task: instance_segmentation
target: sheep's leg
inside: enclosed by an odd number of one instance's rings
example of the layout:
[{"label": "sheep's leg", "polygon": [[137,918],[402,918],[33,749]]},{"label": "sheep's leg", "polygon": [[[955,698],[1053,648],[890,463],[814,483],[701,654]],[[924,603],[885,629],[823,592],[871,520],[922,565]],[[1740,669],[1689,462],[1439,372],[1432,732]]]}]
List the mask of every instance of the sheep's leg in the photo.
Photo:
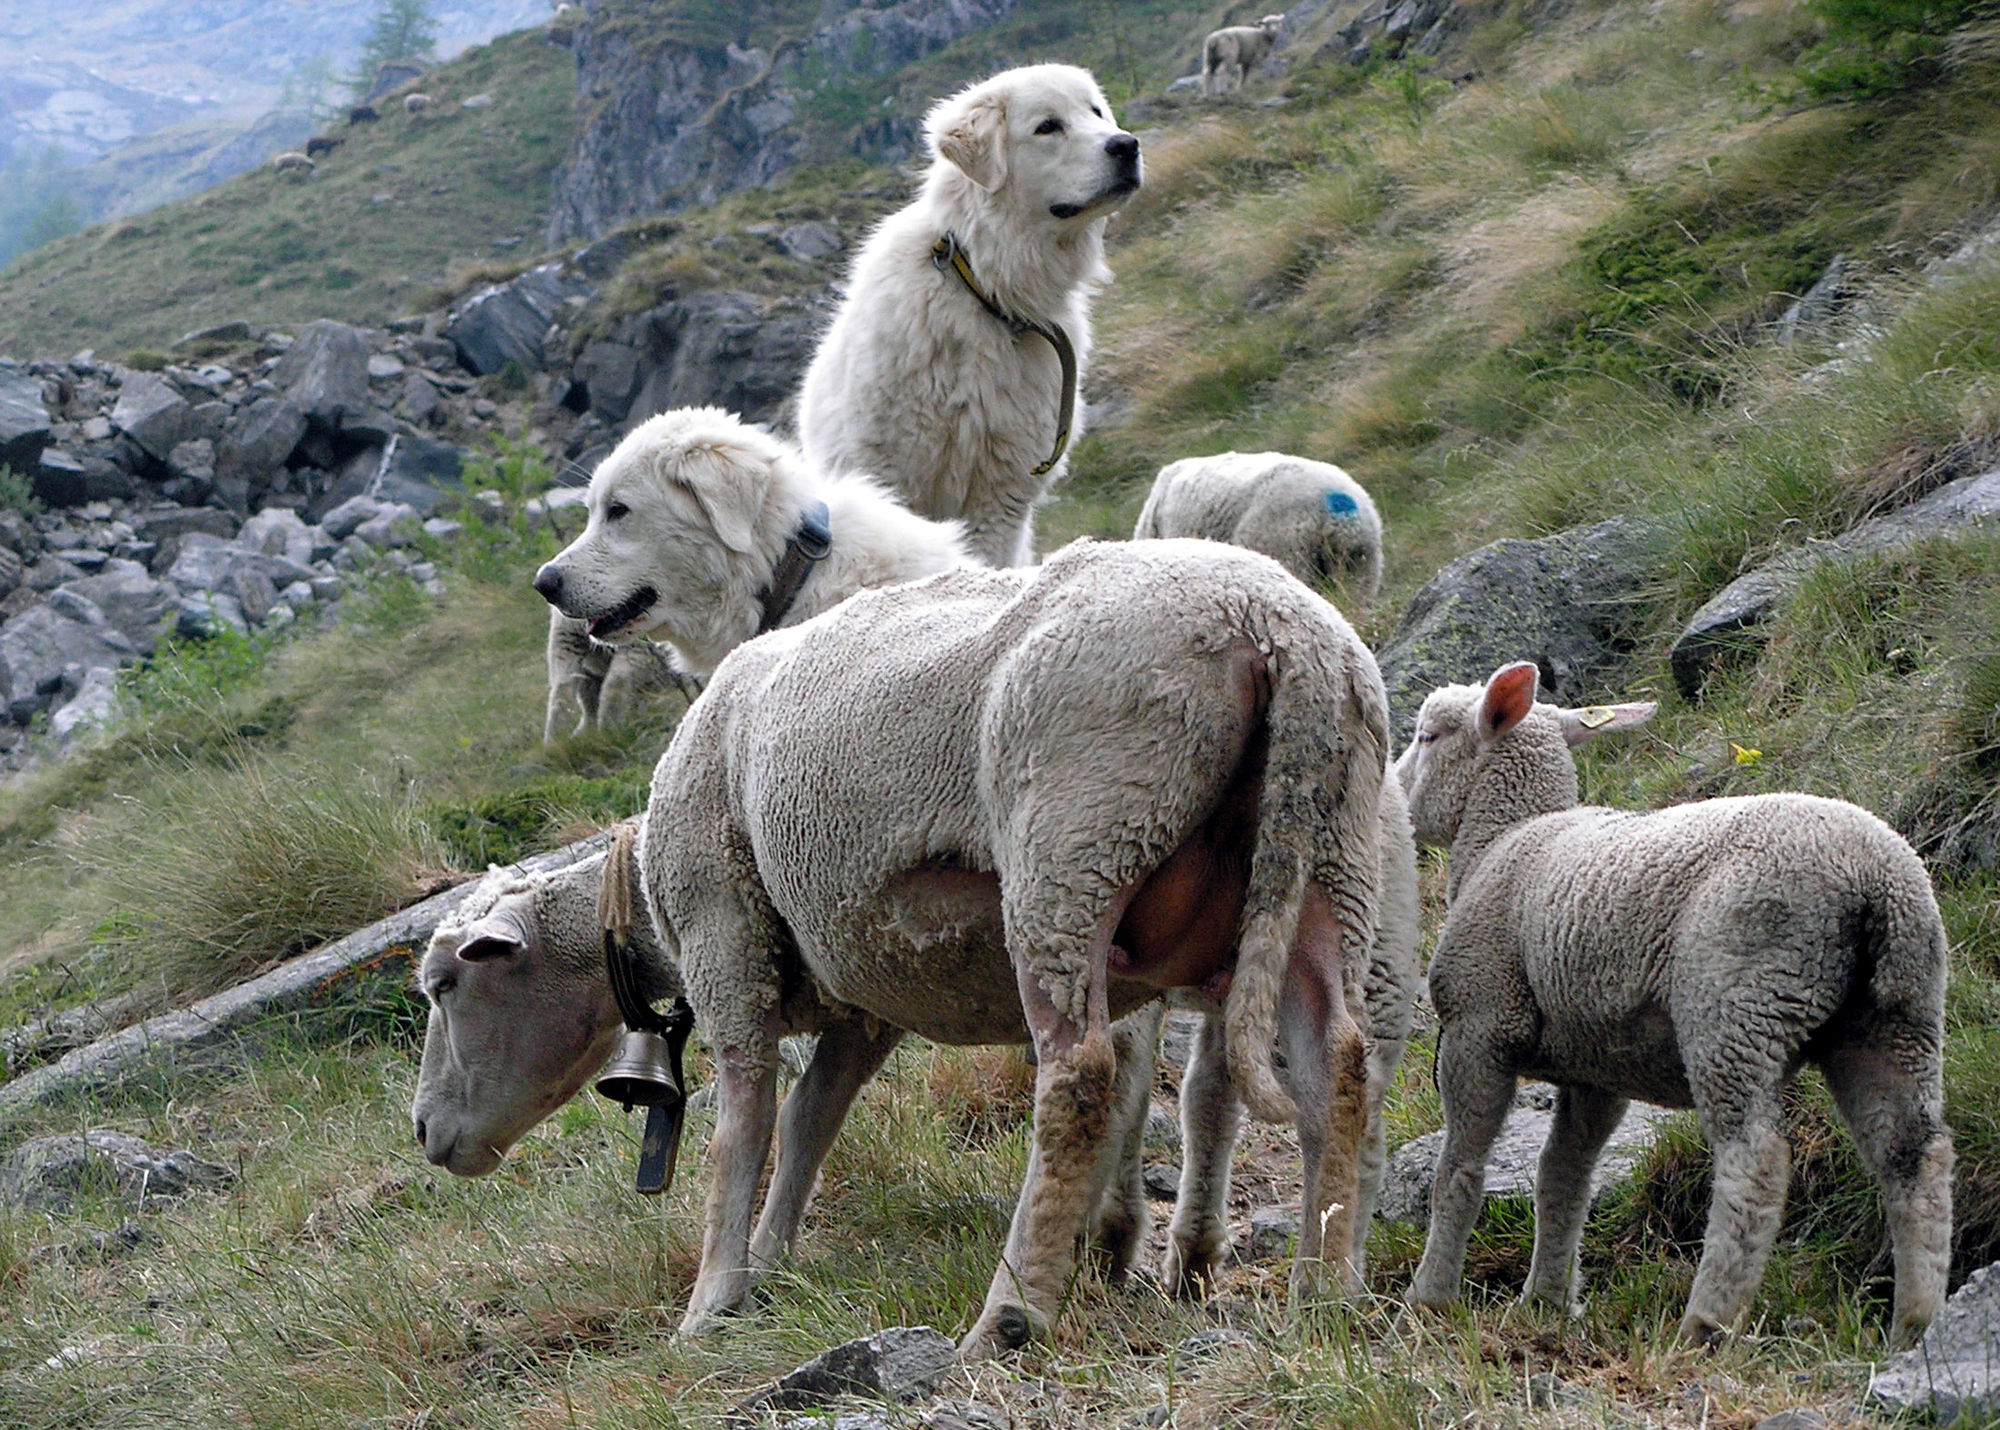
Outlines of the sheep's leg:
[{"label": "sheep's leg", "polygon": [[751,1265],[760,1271],[788,1252],[814,1188],[822,1164],[855,1098],[905,1035],[902,1029],[877,1024],[872,1034],[864,1022],[857,1020],[835,1024],[822,1031],[807,1069],[786,1098],[778,1120],[776,1167],[750,1247]]},{"label": "sheep's leg", "polygon": [[[1060,1007],[1024,956],[1015,959],[1024,1014],[1037,1051],[1036,1109],[1028,1167],[1002,1258],[978,1320],[960,1345],[966,1359],[990,1357],[1048,1333],[1075,1264],[1076,1245],[1100,1187],[1099,1159],[1110,1131],[1116,1069],[1106,999],[1106,954],[1126,899],[1117,899],[1088,941],[1083,1007],[1080,1021]],[[1025,935],[1017,920],[1010,919],[1010,942]],[[1076,942],[1075,936],[1050,933],[1051,942]]]},{"label": "sheep's leg", "polygon": [[1156,1000],[1112,1024],[1112,1042],[1116,1065],[1113,1091],[1112,1130],[1100,1162],[1096,1239],[1106,1280],[1116,1284],[1127,1276],[1145,1242],[1150,1228],[1150,1213],[1143,1182],[1143,1144],[1164,1005]]},{"label": "sheep's leg", "polygon": [[1590,1206],[1592,1174],[1604,1145],[1624,1115],[1628,1100],[1592,1086],[1565,1086],[1559,1089],[1553,1126],[1539,1162],[1535,1193],[1536,1235],[1531,1267],[1522,1296],[1523,1301],[1549,1299],[1576,1313],[1580,1308],[1579,1248]]},{"label": "sheep's leg", "polygon": [[1393,1082],[1404,1051],[1404,1040],[1381,1038],[1369,1045],[1367,1056],[1366,1123],[1360,1147],[1352,1243],[1350,1255],[1357,1276],[1365,1281],[1367,1262],[1367,1241],[1376,1209],[1387,1160],[1386,1139],[1383,1109],[1389,1087]]},{"label": "sheep's leg", "polygon": [[1304,1172],[1301,1225],[1292,1273],[1292,1290],[1295,1303],[1319,1291],[1329,1264],[1340,1293],[1353,1296],[1364,1288],[1352,1252],[1356,1236],[1359,1153],[1367,1122],[1367,1051],[1365,1039],[1346,1003],[1343,984],[1342,927],[1319,885],[1308,882],[1298,931],[1288,958],[1277,1032],[1289,1072],[1290,1089],[1298,1110],[1298,1128]]},{"label": "sheep's leg", "polygon": [[1515,1071],[1496,1057],[1490,1039],[1461,1024],[1446,1026],[1439,1034],[1438,1083],[1446,1121],[1444,1145],[1434,1173],[1429,1227],[1424,1252],[1406,1297],[1413,1306],[1444,1306],[1456,1299],[1470,1236],[1483,1205],[1486,1159],[1511,1105],[1516,1081]]},{"label": "sheep's leg", "polygon": [[1226,1210],[1234,1148],[1243,1124],[1244,1107],[1229,1077],[1223,1020],[1217,1015],[1203,1017],[1190,1050],[1180,1094],[1183,1158],[1175,1208],[1163,1260],[1162,1284],[1170,1294],[1187,1297],[1201,1295],[1229,1244]]},{"label": "sheep's leg", "polygon": [[1953,1148],[1942,1118],[1942,1069],[1934,1032],[1914,1028],[1903,1038],[1874,1037],[1836,1048],[1820,1061],[1829,1086],[1864,1162],[1880,1182],[1895,1261],[1896,1280],[1891,1340],[1899,1348],[1913,1343],[1942,1308],[1951,1250]]},{"label": "sheep's leg", "polygon": [[678,1334],[689,1337],[711,1330],[719,1316],[740,1308],[750,1292],[749,1234],[758,1181],[767,1160],[776,1117],[777,1037],[774,1027],[756,1049],[717,1047],[715,1076],[717,1121],[710,1143],[711,1183],[705,1211],[705,1230],[700,1266]]},{"label": "sheep's leg", "polygon": [[1774,1070],[1767,1086],[1745,1094],[1708,1087],[1697,1076],[1693,1089],[1713,1151],[1714,1170],[1710,1209],[1700,1262],[1678,1334],[1692,1342],[1712,1345],[1735,1324],[1756,1293],[1768,1255],[1780,1227],[1789,1175],[1789,1148],[1781,1129],[1777,1076]]}]

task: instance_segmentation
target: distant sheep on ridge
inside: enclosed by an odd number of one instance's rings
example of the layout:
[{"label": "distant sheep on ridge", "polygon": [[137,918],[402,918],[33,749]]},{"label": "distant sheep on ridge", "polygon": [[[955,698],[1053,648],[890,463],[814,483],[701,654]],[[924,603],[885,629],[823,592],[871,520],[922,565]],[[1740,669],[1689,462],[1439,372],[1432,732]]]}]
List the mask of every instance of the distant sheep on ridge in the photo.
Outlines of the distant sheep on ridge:
[{"label": "distant sheep on ridge", "polygon": [[1255,25],[1226,27],[1209,33],[1203,45],[1202,89],[1207,98],[1216,98],[1239,89],[1248,78],[1274,51],[1285,16],[1279,13],[1264,16]]}]

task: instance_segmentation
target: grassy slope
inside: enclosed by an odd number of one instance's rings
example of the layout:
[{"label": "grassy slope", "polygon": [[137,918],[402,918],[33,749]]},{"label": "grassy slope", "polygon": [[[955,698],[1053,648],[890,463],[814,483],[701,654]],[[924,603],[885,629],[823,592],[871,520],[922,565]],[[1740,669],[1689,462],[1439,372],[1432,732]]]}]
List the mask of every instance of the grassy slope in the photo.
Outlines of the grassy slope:
[{"label": "grassy slope", "polygon": [[[1663,649],[1680,618],[1748,558],[1843,524],[1998,430],[2000,281],[1933,294],[1903,312],[1866,365],[1804,381],[1824,353],[1772,351],[1753,327],[1837,249],[1888,280],[1990,210],[1997,194],[1990,80],[1976,72],[1913,99],[1784,114],[1745,101],[1737,77],[1777,78],[1810,35],[1793,11],[1680,5],[1646,12],[1582,10],[1534,38],[1501,6],[1469,38],[1485,79],[1453,94],[1416,72],[1302,75],[1285,109],[1170,110],[1148,141],[1153,187],[1120,231],[1099,364],[1134,416],[1089,438],[1045,533],[1128,530],[1144,477],[1169,454],[1273,444],[1337,459],[1368,479],[1389,516],[1392,576],[1377,628],[1440,561],[1482,540],[1638,509],[1664,517],[1653,584],[1632,611],[1640,651],[1610,694],[1668,692],[1653,730],[1585,761],[1589,796],[1630,805],[1778,787],[1853,797],[1920,834],[1993,804],[2000,545],[1937,546],[1816,582],[1752,660],[1691,707],[1671,696]],[[413,1423],[444,1404],[461,1424],[697,1424],[818,1346],[887,1323],[965,1324],[981,1298],[1023,1152],[1020,1077],[995,1055],[906,1048],[860,1102],[773,1301],[710,1344],[666,1344],[694,1259],[703,1159],[694,1150],[668,1206],[644,1206],[623,1191],[632,1126],[588,1098],[562,1111],[489,1184],[452,1183],[405,1150],[414,1047],[398,1025],[336,1051],[273,1050],[247,1074],[172,1082],[37,1118],[38,1128],[114,1122],[242,1165],[237,1191],[146,1217],[162,1238],[112,1269],[27,1256],[119,1218],[107,1205],[64,1219],[0,1218],[0,1419],[38,1425],[139,1415],[172,1423]],[[131,983],[138,968],[196,981],[215,940],[213,914],[175,890],[133,886],[160,854],[132,841],[139,824],[172,815],[214,831],[259,811],[258,788],[342,781],[394,837],[405,881],[439,858],[477,865],[466,830],[542,844],[621,807],[672,718],[619,741],[538,747],[539,622],[517,579],[554,538],[519,522],[475,542],[435,611],[386,580],[364,623],[154,688],[154,725],[0,803],[0,947],[13,949],[0,997],[15,1015]],[[1027,1424],[1108,1424],[1165,1398],[1180,1425],[1604,1424],[1605,1400],[1531,1411],[1522,1382],[1547,1369],[1658,1424],[1746,1426],[1784,1404],[1843,1405],[1864,1385],[1886,1304],[1873,1199],[1811,1075],[1791,1105],[1799,1182],[1750,1337],[1710,1358],[1670,1346],[1705,1208],[1699,1138],[1670,1141],[1633,1192],[1599,1209],[1585,1253],[1593,1300],[1582,1321],[1502,1309],[1525,1269],[1530,1229],[1519,1207],[1488,1215],[1474,1248],[1470,1313],[1394,1336],[1385,1304],[1288,1325],[1281,1267],[1245,1265],[1221,1289],[1259,1344],[1198,1375],[1161,1355],[1210,1315],[1080,1280],[1058,1343],[1027,1358],[1058,1392],[1011,1392]],[[2000,1246],[2000,953],[1994,879],[1935,864],[1955,946],[1947,1102],[1960,1143],[1959,1276]],[[1251,1134],[1235,1211],[1291,1197],[1296,1153],[1265,1129]],[[1421,1038],[1391,1110],[1398,1140],[1437,1124]],[[1373,1285],[1387,1298],[1408,1279],[1419,1233],[1378,1227]],[[735,217],[813,203],[825,174],[743,202]],[[657,259],[692,258],[710,223],[698,217]],[[958,1393],[1009,1394],[968,1371]],[[75,1344],[92,1349],[52,1371],[41,1360]]]},{"label": "grassy slope", "polygon": [[[390,102],[377,125],[335,125],[327,131],[347,140],[305,181],[259,168],[193,198],[85,230],[37,250],[0,274],[0,352],[17,356],[64,355],[88,346],[109,354],[167,344],[187,330],[233,319],[293,323],[330,315],[372,324],[410,311],[455,268],[495,257],[494,239],[522,236],[524,254],[535,251],[546,223],[549,175],[567,145],[574,92],[574,56],[531,31],[499,38],[431,71],[422,86],[441,102],[429,115],[411,119]],[[465,111],[458,102],[480,92],[494,95],[491,107]]]}]

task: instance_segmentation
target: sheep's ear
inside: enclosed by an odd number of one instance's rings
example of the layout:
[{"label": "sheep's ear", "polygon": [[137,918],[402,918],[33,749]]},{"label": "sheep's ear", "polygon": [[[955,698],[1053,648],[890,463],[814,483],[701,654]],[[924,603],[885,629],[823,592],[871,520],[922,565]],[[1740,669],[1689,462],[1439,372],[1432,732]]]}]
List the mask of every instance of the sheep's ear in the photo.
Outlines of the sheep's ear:
[{"label": "sheep's ear", "polygon": [[518,911],[497,909],[465,928],[457,953],[459,959],[469,962],[479,962],[518,954],[526,949],[529,933]]},{"label": "sheep's ear", "polygon": [[758,481],[760,458],[735,443],[711,440],[684,448],[670,463],[666,475],[691,493],[726,547],[738,553],[749,553],[755,545],[754,516],[763,506],[766,482]]},{"label": "sheep's ear", "polygon": [[1005,137],[1006,107],[1004,96],[989,94],[966,99],[950,100],[933,112],[929,127],[933,146],[939,155],[959,169],[979,187],[990,192],[1004,184],[1007,173]]},{"label": "sheep's ear", "polygon": [[1646,722],[1655,714],[1658,707],[1656,702],[1636,702],[1627,704],[1592,706],[1561,710],[1557,713],[1566,743],[1574,749],[1599,735],[1634,728]]},{"label": "sheep's ear", "polygon": [[1477,720],[1478,735],[1482,745],[1489,745],[1505,735],[1533,709],[1538,689],[1538,669],[1532,661],[1521,661],[1500,668],[1490,678],[1480,702]]}]

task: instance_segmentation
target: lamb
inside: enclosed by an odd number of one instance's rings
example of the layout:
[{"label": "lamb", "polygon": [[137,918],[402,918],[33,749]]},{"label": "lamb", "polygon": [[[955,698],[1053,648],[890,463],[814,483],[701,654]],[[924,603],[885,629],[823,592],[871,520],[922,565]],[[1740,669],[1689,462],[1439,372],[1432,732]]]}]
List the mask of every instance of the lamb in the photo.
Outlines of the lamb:
[{"label": "lamb", "polygon": [[[721,665],[657,769],[638,862],[644,900],[717,1057],[718,1111],[705,1254],[682,1330],[700,1331],[747,1295],[751,1273],[784,1248],[849,1101],[908,1029],[944,1042],[1034,1041],[1039,1054],[1036,1147],[1003,1265],[965,1350],[982,1355],[1045,1330],[1063,1291],[1077,1235],[1103,1191],[1135,1083],[1110,1018],[1177,986],[1222,1000],[1221,1077],[1261,1116],[1298,1116],[1306,1159],[1306,1222],[1293,1275],[1303,1289],[1318,1279],[1323,1244],[1355,1246],[1356,1150],[1363,1137],[1371,1069],[1353,1013],[1395,859],[1381,820],[1386,710],[1372,659],[1337,614],[1259,555],[1162,541],[1137,547],[1079,543],[1034,571],[960,571],[854,597],[823,617],[744,646]],[[428,1156],[459,1171],[489,1170],[518,1114],[484,1116],[432,1091],[454,1059],[428,1052],[416,1113]],[[776,1037],[791,1030],[821,1033],[813,1064],[786,1104],[780,1163],[753,1243],[748,1215],[774,1122]],[[478,1049],[461,983],[487,954],[431,952],[422,975],[438,1002],[432,1026]],[[561,1077],[552,1090],[517,1098],[531,1124],[568,1095]],[[1286,1046],[1292,1097],[1279,1087],[1270,1065],[1273,1026]],[[1354,1262],[1328,1257],[1343,1289],[1359,1284]],[[822,696],[835,667],[847,699]]]},{"label": "lamb", "polygon": [[274,173],[281,174],[295,173],[309,176],[316,168],[315,162],[305,154],[295,151],[289,151],[275,155],[270,162]]},{"label": "lamb", "polygon": [[346,142],[345,138],[325,135],[314,135],[307,140],[304,151],[308,158],[315,158],[320,155],[329,153]]},{"label": "lamb", "polygon": [[1382,522],[1368,493],[1337,465],[1276,453],[1228,453],[1180,460],[1161,469],[1135,526],[1134,539],[1181,536],[1205,538],[1262,551],[1310,586],[1338,585],[1361,608],[1378,595],[1382,571]]},{"label": "lamb", "polygon": [[1213,99],[1239,89],[1248,78],[1274,51],[1285,19],[1281,12],[1264,16],[1254,25],[1222,28],[1210,33],[1203,43],[1202,85],[1204,96]]},{"label": "lamb", "polygon": [[431,95],[419,92],[413,92],[403,96],[402,104],[405,114],[413,117],[421,115],[431,109],[435,102]]},{"label": "lamb", "polygon": [[1570,746],[1651,717],[1651,703],[1570,710],[1536,704],[1536,666],[1525,661],[1498,669],[1485,686],[1442,686],[1419,710],[1416,739],[1397,763],[1420,842],[1451,848],[1447,917],[1431,964],[1430,988],[1441,1022],[1437,1079],[1447,1121],[1426,1248],[1407,1297],[1431,1307],[1453,1299],[1482,1193],[1484,1161],[1522,1075],[1558,1084],[1556,1120],[1538,1170],[1536,1243],[1523,1299],[1572,1296],[1593,1164],[1630,1098],[1697,1110],[1714,1153],[1715,1178],[1703,1252],[1679,1333],[1704,1343],[1724,1336],[1753,1300],[1779,1222],[1790,1169],[1778,1098],[1802,1061],[1817,1064],[1883,1195],[1896,1263],[1892,1338],[1907,1345],[1936,1314],[1945,1290],[1950,1248],[1952,1143],[1944,1122],[1941,1060],[1947,943],[1929,881],[1915,852],[1885,824],[1852,804],[1794,793],[1718,799],[1643,814],[1580,806]]},{"label": "lamb", "polygon": [[[866,476],[823,477],[804,464],[794,447],[720,409],[696,407],[653,416],[627,435],[592,475],[585,532],[538,573],[535,585],[551,603],[545,736],[552,739],[573,705],[582,707],[578,730],[616,723],[631,693],[666,674],[643,638],[658,631],[674,668],[702,678],[736,645],[764,628],[806,620],[861,589],[973,564],[958,523],[930,521],[913,514]],[[807,530],[806,513],[821,511],[826,550],[798,566],[794,591],[774,610],[771,598]],[[604,623],[643,597],[641,607],[613,628]]]}]

